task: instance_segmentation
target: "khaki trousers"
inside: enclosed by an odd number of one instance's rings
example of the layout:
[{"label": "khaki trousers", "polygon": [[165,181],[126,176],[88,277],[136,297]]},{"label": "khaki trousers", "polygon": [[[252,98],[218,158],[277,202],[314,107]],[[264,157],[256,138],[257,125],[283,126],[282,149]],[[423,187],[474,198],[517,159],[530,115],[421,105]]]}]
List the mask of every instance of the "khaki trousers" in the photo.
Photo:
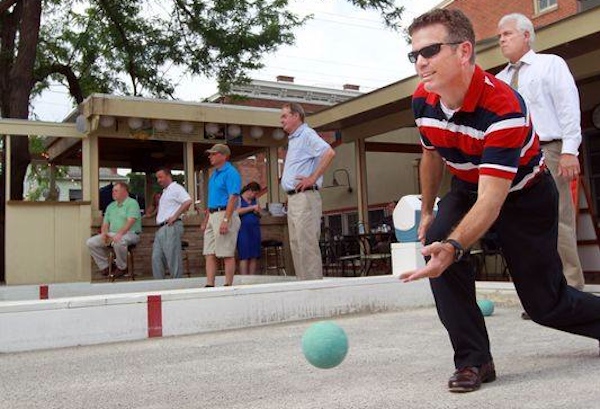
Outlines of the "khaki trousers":
[{"label": "khaki trousers", "polygon": [[237,238],[241,225],[241,221],[238,213],[234,212],[231,217],[230,223],[226,234],[220,234],[220,226],[226,213],[225,211],[218,211],[210,214],[204,234],[203,239],[203,255],[214,255],[218,258],[230,258],[235,256],[237,245]]},{"label": "khaki trousers", "polygon": [[561,141],[556,141],[541,146],[545,157],[545,162],[553,177],[559,193],[559,212],[558,235],[558,250],[563,266],[563,272],[568,284],[573,287],[579,289],[583,289],[585,283],[577,248],[576,227],[576,215],[571,193],[570,182],[562,177],[558,176],[558,165],[560,157],[562,145]]},{"label": "khaki trousers", "polygon": [[319,244],[322,210],[322,204],[321,197],[318,191],[307,191],[288,196],[288,214],[287,212],[290,244],[295,273],[299,280],[323,279],[321,253]]},{"label": "khaki trousers", "polygon": [[[88,239],[86,243],[90,251],[91,255],[99,269],[102,270],[108,267],[108,254],[109,250],[101,235],[99,234]],[[129,232],[124,235],[119,243],[114,243],[113,247],[115,254],[115,263],[118,269],[127,269],[127,248],[129,244],[137,244],[139,241],[139,235],[132,232]],[[116,233],[108,233],[109,237],[113,237]]]}]

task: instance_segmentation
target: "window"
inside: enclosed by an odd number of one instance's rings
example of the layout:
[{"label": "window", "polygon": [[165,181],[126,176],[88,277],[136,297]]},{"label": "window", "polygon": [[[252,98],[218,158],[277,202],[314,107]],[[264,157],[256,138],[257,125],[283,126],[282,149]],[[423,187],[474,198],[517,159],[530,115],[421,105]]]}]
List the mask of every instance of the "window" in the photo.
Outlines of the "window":
[{"label": "window", "polygon": [[345,232],[347,234],[354,235],[358,234],[358,223],[359,221],[357,212],[352,212],[354,213],[350,213],[346,214],[347,228]]},{"label": "window", "polygon": [[69,189],[69,201],[81,201],[83,197],[82,194],[82,189]]},{"label": "window", "polygon": [[369,213],[369,221],[371,230],[372,230],[382,225],[384,221],[384,209],[377,209],[375,210],[370,210]]},{"label": "window", "polygon": [[[323,216],[322,226],[323,232],[329,234],[333,237],[343,235],[354,235],[358,234],[358,226],[359,220],[357,212],[344,212],[346,213],[332,214]],[[369,211],[369,221],[371,230],[378,228],[385,222],[385,209],[374,209]]]},{"label": "window", "polygon": [[557,0],[535,0],[536,12],[539,13],[543,12],[556,7],[557,5]]},{"label": "window", "polygon": [[328,217],[328,225],[330,233],[332,236],[339,236],[343,234],[342,223],[342,216],[340,215],[332,215]]}]

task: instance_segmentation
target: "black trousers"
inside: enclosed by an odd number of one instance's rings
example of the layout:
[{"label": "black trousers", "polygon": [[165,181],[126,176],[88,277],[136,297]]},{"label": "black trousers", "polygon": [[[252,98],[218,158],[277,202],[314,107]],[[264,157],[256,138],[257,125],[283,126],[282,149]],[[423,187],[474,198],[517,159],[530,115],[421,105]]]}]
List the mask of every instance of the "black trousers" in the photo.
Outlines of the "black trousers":
[{"label": "black trousers", "polygon": [[[537,183],[525,190],[509,194],[493,227],[497,234],[518,295],[525,310],[535,322],[545,326],[600,340],[600,298],[568,286],[562,271],[562,265],[557,249],[558,193],[551,175],[545,172]],[[467,259],[452,265],[439,278],[429,279],[440,319],[447,330],[455,352],[454,359],[456,368],[481,365],[491,360],[489,340],[483,317],[476,303],[475,284],[475,271]],[[473,205],[477,198],[476,186],[454,178],[450,192],[439,202],[437,215],[426,236],[426,244],[445,239]]]}]

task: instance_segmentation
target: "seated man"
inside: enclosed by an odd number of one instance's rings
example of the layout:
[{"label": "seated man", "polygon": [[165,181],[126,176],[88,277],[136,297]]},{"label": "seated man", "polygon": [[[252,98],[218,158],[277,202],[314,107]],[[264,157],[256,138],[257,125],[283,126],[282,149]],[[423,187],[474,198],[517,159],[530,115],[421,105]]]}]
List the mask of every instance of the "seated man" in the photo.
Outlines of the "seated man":
[{"label": "seated man", "polygon": [[127,184],[123,182],[117,182],[114,186],[112,192],[112,196],[114,200],[107,208],[105,214],[100,234],[94,236],[87,240],[87,245],[94,260],[100,270],[101,274],[106,276],[109,272],[108,255],[109,250],[107,246],[112,245],[115,253],[116,261],[116,270],[114,274],[117,278],[127,273],[127,249],[128,245],[138,243],[141,230],[141,215],[140,208],[137,201],[129,197],[129,189]]}]

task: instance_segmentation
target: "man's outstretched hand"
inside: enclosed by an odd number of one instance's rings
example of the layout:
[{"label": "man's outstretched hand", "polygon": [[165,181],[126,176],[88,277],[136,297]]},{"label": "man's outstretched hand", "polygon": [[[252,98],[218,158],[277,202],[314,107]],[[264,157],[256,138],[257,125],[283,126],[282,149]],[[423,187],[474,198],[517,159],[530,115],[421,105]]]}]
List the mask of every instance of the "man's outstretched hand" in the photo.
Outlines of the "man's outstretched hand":
[{"label": "man's outstretched hand", "polygon": [[403,273],[400,276],[400,281],[407,282],[418,280],[424,278],[434,278],[438,277],[454,262],[455,252],[454,247],[448,243],[434,242],[420,250],[423,256],[430,256],[431,258],[423,268]]}]

